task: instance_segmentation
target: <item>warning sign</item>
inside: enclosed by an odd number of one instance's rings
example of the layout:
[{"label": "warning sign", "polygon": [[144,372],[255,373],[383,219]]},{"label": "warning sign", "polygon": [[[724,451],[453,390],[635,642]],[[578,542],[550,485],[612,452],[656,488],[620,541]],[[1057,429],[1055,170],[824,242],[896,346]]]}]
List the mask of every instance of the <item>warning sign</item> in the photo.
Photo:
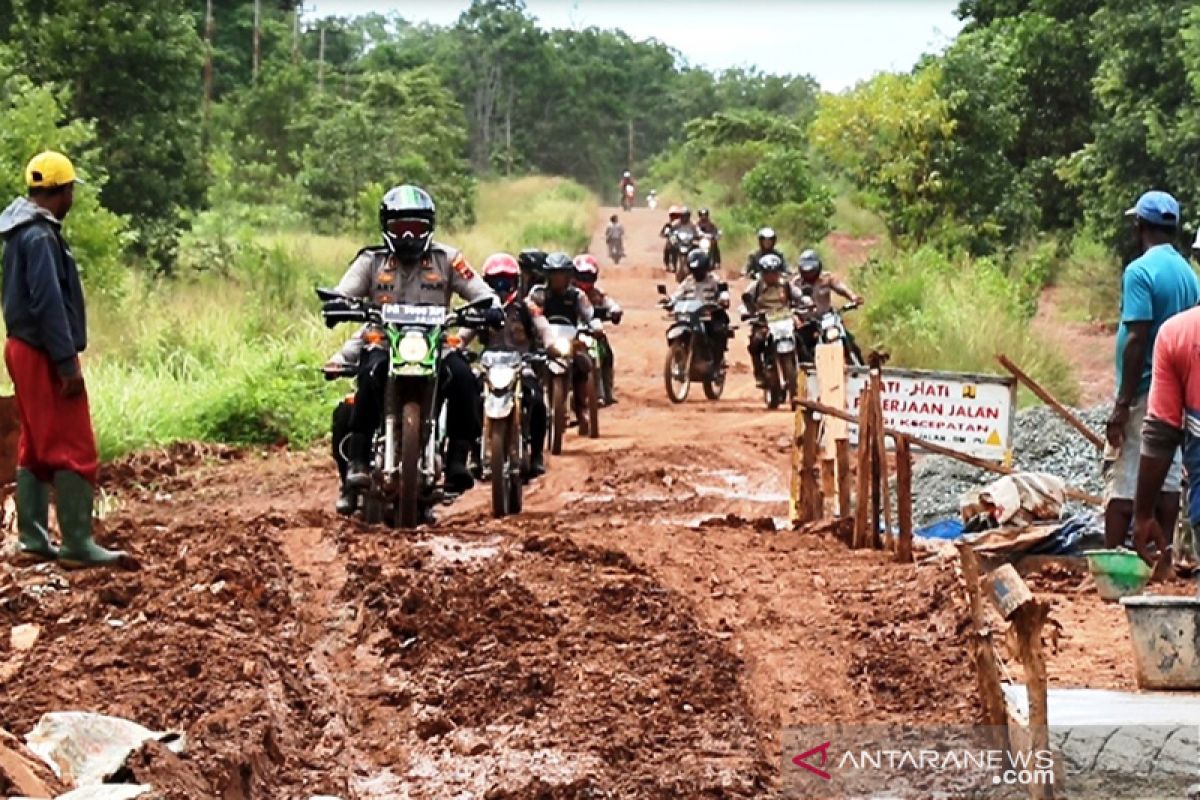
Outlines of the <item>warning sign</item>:
[{"label": "warning sign", "polygon": [[[1004,461],[1011,450],[1016,388],[1014,379],[1004,377],[893,369],[881,370],[883,392],[881,400],[885,426],[966,454],[993,461]],[[868,381],[868,369],[851,367],[847,381],[846,408],[857,417],[864,388]],[[857,445],[857,426],[850,426],[850,442]]]}]

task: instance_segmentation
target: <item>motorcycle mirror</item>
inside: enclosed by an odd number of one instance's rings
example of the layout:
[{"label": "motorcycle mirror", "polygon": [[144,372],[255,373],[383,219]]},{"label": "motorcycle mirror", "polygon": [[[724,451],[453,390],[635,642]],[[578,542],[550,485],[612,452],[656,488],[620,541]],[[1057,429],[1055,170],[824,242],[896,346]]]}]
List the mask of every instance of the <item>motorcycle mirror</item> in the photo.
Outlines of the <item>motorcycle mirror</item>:
[{"label": "motorcycle mirror", "polygon": [[344,295],[332,289],[318,287],[314,290],[318,298],[323,301],[328,301],[340,299],[346,299]]},{"label": "motorcycle mirror", "polygon": [[658,294],[663,295],[667,295],[667,290],[665,285],[660,283],[656,287]]}]

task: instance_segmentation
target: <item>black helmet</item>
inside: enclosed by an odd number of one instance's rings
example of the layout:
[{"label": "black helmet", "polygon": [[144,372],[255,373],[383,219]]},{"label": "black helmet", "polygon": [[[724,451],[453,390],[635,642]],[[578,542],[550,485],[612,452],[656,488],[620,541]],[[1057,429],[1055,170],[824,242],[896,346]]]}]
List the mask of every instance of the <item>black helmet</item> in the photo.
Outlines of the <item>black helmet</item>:
[{"label": "black helmet", "polygon": [[573,276],[575,271],[575,265],[573,259],[564,252],[555,252],[548,255],[546,258],[543,269],[547,276],[557,273],[567,273]]},{"label": "black helmet", "polygon": [[689,253],[687,259],[687,267],[689,271],[701,277],[711,269],[711,261],[709,254],[697,248]]},{"label": "black helmet", "polygon": [[809,249],[800,254],[797,264],[798,270],[801,275],[808,278],[814,278],[822,272],[823,268],[822,262],[816,251]]},{"label": "black helmet", "polygon": [[518,255],[517,260],[522,272],[540,275],[544,268],[547,257],[546,253],[536,248],[528,248],[521,251]]},{"label": "black helmet", "polygon": [[380,224],[385,244],[391,253],[402,258],[417,258],[428,250],[435,227],[436,211],[433,199],[426,191],[414,185],[400,185],[389,190],[382,199],[379,212]]},{"label": "black helmet", "polygon": [[710,216],[710,212],[708,208],[700,208],[698,214],[700,218],[707,218]]},{"label": "black helmet", "polygon": [[685,222],[690,221],[691,215],[690,209],[686,206],[682,206],[679,211],[680,218]]},{"label": "black helmet", "polygon": [[768,253],[759,257],[757,263],[760,272],[765,273],[782,273],[786,272],[786,266],[783,260],[778,254],[772,253]]}]

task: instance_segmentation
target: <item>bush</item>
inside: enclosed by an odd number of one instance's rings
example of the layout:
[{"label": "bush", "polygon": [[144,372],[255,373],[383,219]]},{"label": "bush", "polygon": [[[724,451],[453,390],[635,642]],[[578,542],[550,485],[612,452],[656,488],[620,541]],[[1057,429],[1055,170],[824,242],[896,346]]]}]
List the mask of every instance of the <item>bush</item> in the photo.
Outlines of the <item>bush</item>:
[{"label": "bush", "polygon": [[1022,300],[1022,286],[995,262],[987,259],[951,258],[929,247],[884,261],[872,260],[857,273],[855,283],[869,300],[862,317],[866,327],[860,337],[864,350],[876,345],[892,354],[892,366],[948,371],[996,373],[995,355],[1005,353],[1064,402],[1074,402],[1078,397],[1078,386],[1063,355],[1030,334],[1030,310]]},{"label": "bush", "polygon": [[1066,295],[1066,307],[1070,308],[1073,315],[1085,320],[1094,322],[1115,323],[1119,318],[1122,274],[1119,262],[1115,255],[1097,239],[1086,233],[1081,233],[1074,238],[1062,270],[1061,284]]}]

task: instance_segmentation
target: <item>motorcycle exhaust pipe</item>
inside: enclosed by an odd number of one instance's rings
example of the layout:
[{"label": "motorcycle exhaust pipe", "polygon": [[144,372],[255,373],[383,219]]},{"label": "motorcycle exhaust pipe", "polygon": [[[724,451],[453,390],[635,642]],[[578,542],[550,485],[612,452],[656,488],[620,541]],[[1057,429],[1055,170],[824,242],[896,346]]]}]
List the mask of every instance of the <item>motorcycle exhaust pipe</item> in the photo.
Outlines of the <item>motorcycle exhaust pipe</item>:
[{"label": "motorcycle exhaust pipe", "polygon": [[395,438],[395,428],[396,418],[394,414],[388,414],[385,419],[385,438],[384,471],[385,476],[390,476],[395,473],[396,467]]}]

